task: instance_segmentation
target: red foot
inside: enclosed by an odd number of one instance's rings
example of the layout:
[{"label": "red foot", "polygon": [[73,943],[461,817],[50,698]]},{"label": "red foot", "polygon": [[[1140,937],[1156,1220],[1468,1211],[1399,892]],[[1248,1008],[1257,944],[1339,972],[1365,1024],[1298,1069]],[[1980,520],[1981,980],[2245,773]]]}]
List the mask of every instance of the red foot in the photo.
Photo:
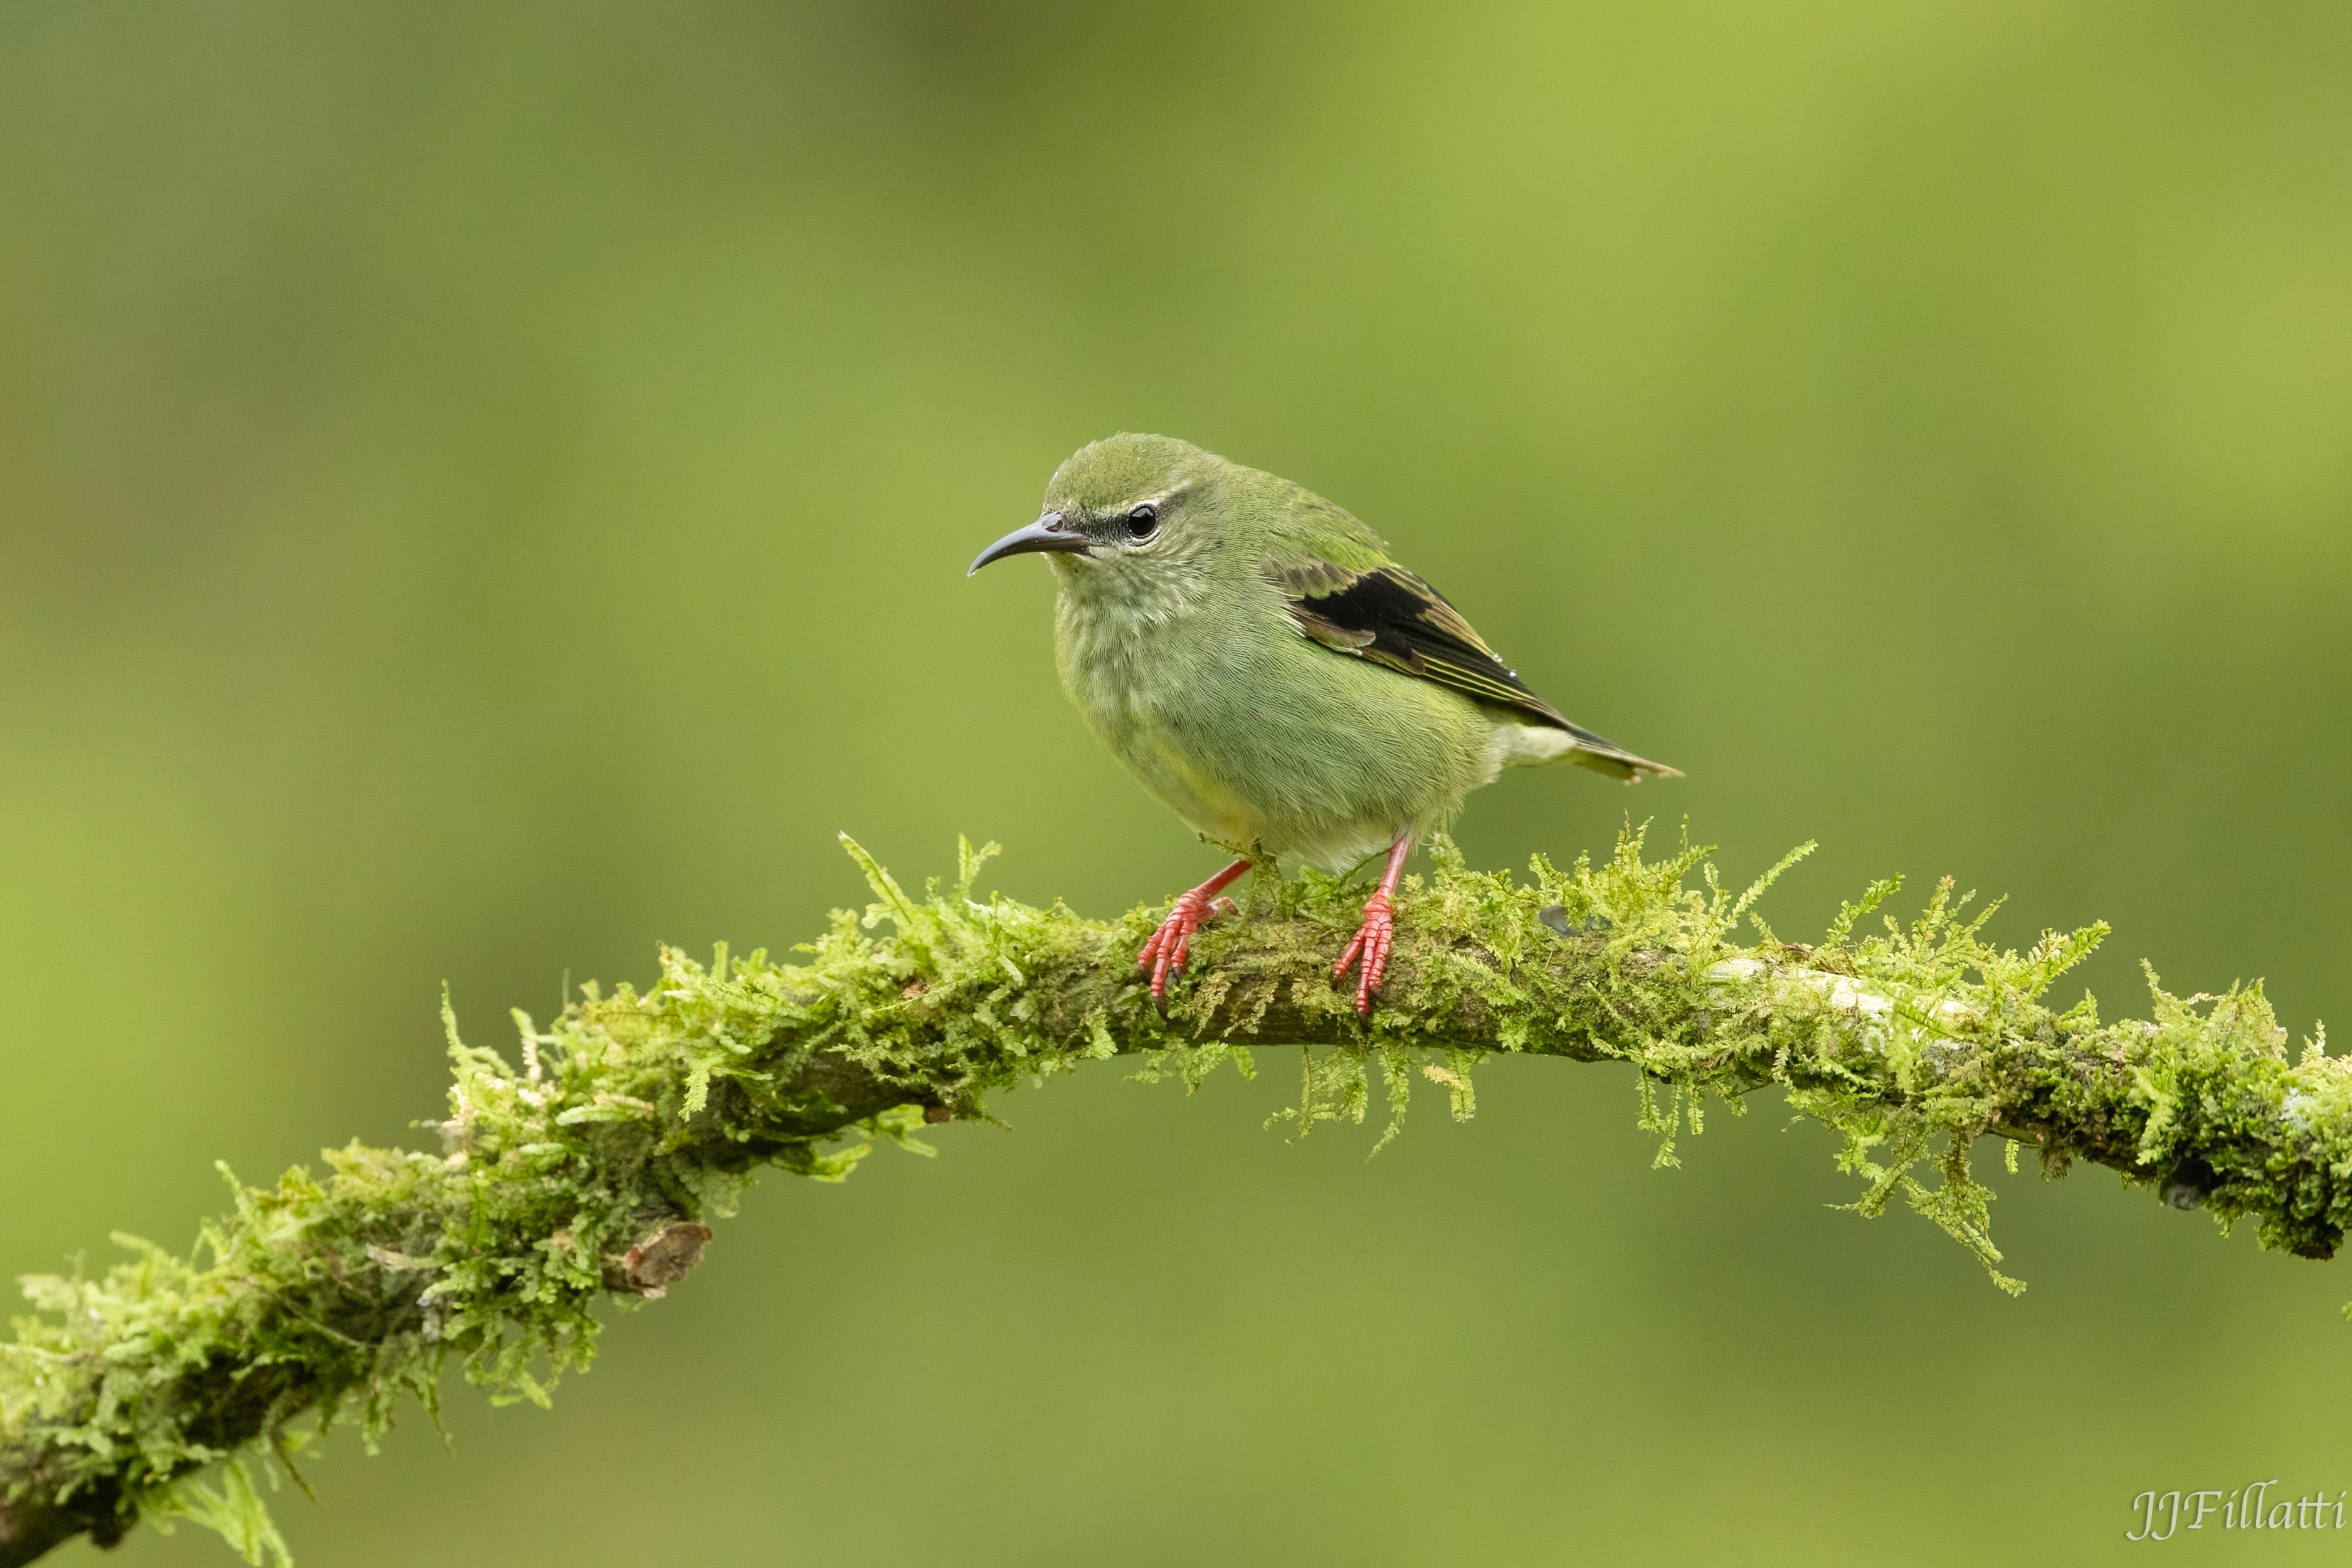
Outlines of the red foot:
[{"label": "red foot", "polygon": [[1150,975],[1150,994],[1154,1006],[1165,1013],[1168,985],[1181,975],[1188,956],[1191,938],[1197,930],[1220,915],[1233,913],[1238,908],[1231,898],[1217,896],[1218,893],[1250,867],[1245,858],[1237,862],[1215,877],[1178,897],[1171,913],[1139,951],[1137,961],[1139,969]]},{"label": "red foot", "polygon": [[1369,1017],[1373,998],[1383,984],[1395,929],[1392,901],[1385,891],[1375,893],[1365,904],[1362,924],[1333,970],[1333,983],[1341,981],[1361,956],[1361,966],[1355,1008],[1360,1017]]}]

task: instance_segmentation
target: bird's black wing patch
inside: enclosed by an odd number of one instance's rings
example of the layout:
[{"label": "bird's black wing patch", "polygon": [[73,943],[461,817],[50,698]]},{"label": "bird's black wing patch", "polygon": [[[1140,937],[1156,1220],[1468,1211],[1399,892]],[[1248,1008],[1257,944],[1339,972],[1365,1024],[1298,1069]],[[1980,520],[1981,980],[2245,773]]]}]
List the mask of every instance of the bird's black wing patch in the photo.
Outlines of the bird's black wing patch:
[{"label": "bird's black wing patch", "polygon": [[1331,649],[1458,690],[1480,701],[1515,710],[1529,721],[1563,729],[1580,739],[1615,749],[1612,744],[1575,725],[1532,691],[1500,658],[1443,595],[1412,572],[1392,565],[1353,570],[1318,559],[1269,560],[1266,570],[1287,595],[1291,615],[1304,634]]}]

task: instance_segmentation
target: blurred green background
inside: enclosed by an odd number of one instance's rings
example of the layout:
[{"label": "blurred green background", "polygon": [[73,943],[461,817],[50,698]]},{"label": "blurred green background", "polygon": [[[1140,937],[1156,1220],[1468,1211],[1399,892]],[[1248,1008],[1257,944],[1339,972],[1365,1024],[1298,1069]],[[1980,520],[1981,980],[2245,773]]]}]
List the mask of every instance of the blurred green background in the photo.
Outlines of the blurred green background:
[{"label": "blurred green background", "polygon": [[[1517,774],[1475,799],[1461,837],[1480,864],[1605,846],[1628,807],[1719,844],[1733,878],[1822,838],[1766,910],[1792,936],[1885,872],[2013,894],[2002,937],[2105,916],[2119,932],[2088,976],[2111,1012],[2142,1009],[2141,956],[2184,991],[2263,975],[2292,1027],[2352,1014],[2347,610],[2352,564],[2352,16],[2341,5],[1283,5],[435,4],[142,5],[17,0],[0,10],[0,1271],[57,1269],[119,1227],[180,1246],[222,1201],[214,1158],[257,1180],[351,1135],[400,1142],[440,1104],[439,984],[485,1041],[580,977],[645,978],[656,941],[787,947],[864,891],[832,836],[845,828],[908,877],[951,866],[955,833],[1003,840],[996,886],[1102,914],[1172,893],[1215,862],[1092,741],[1054,683],[1044,567],[962,575],[1076,444],[1118,428],[1173,432],[1321,489],[1371,522],[1571,715],[1691,775],[1631,797],[1573,769]],[[1719,1115],[1659,1174],[1621,1070],[1501,1063],[1465,1127],[1427,1098],[1403,1140],[1368,1166],[1369,1131],[1282,1140],[1292,1061],[1191,1100],[1104,1070],[1003,1103],[1015,1129],[948,1128],[935,1164],[885,1153],[844,1188],[771,1177],[672,1300],[616,1322],[602,1364],[543,1413],[452,1396],[453,1458],[420,1416],[371,1462],[345,1437],[279,1510],[305,1568],[420,1561],[1013,1563],[2105,1561],[2145,1487],[2352,1487],[2352,1271],[2264,1254],[2099,1173],[2002,1179],[1997,1231],[2032,1291],[2011,1301],[1926,1222],[1855,1220],[1819,1128]],[[2211,1561],[2315,1560],[2343,1540],[2207,1533]],[[222,1546],[142,1531],[117,1562],[224,1563]]]}]

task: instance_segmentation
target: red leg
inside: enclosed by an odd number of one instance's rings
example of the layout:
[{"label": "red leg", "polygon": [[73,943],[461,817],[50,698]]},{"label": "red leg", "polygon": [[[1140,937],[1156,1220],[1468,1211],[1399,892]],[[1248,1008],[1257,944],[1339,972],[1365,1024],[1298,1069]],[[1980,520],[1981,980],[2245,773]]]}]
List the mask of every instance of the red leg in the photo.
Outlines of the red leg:
[{"label": "red leg", "polygon": [[1155,1006],[1165,1011],[1168,984],[1181,974],[1189,951],[1190,938],[1198,929],[1218,915],[1236,908],[1231,899],[1217,897],[1223,889],[1251,869],[1252,862],[1245,858],[1237,860],[1204,883],[1178,897],[1171,913],[1138,954],[1138,967],[1150,975],[1150,994]]},{"label": "red leg", "polygon": [[1361,925],[1334,968],[1333,982],[1340,982],[1360,956],[1361,965],[1356,1007],[1360,1017],[1369,1017],[1374,995],[1382,986],[1394,933],[1393,897],[1414,837],[1407,831],[1394,840],[1379,889],[1366,903]]}]

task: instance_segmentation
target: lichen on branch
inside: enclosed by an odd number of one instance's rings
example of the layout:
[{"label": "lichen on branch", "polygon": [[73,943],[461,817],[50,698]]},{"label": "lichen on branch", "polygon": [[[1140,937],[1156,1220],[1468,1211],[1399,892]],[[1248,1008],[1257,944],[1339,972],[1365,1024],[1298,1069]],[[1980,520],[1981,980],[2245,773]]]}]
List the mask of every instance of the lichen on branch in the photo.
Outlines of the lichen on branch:
[{"label": "lichen on branch", "polygon": [[1840,1134],[1839,1166],[1862,1180],[1852,1208],[1874,1216],[1899,1197],[1968,1247],[2007,1290],[1970,1150],[1987,1134],[2033,1145],[2048,1175],[2089,1159],[2228,1222],[2252,1217],[2265,1247],[2330,1257],[2352,1218],[2352,1071],[2314,1039],[2295,1062],[2259,986],[2178,998],[2151,981],[2153,1018],[2103,1023],[2089,998],[2060,1010],[2043,998],[2105,932],[2049,933],[2021,953],[1991,946],[1947,882],[1907,923],[1877,915],[1896,884],[1876,883],[1811,946],[1781,941],[1754,913],[1775,872],[1734,895],[1696,848],[1654,859],[1633,832],[1604,860],[1559,868],[1537,856],[1525,877],[1472,872],[1442,839],[1429,876],[1407,881],[1386,998],[1367,1026],[1328,977],[1365,891],[1335,877],[1253,878],[1244,912],[1206,929],[1167,1018],[1154,1011],[1131,960],[1159,911],[1104,922],[976,894],[986,851],[963,848],[956,878],[913,896],[853,843],[877,901],[833,921],[793,961],[661,950],[659,979],[644,990],[589,987],[545,1028],[518,1010],[511,1052],[467,1041],[444,1002],[454,1081],[436,1149],[339,1148],[260,1188],[230,1179],[233,1212],[205,1228],[190,1260],[125,1236],[130,1259],[101,1274],[27,1280],[32,1310],[0,1352],[0,1568],[86,1531],[109,1544],[137,1521],[192,1518],[220,1531],[252,1562],[285,1555],[256,1478],[299,1477],[300,1448],[340,1423],[373,1445],[411,1396],[431,1411],[449,1364],[495,1398],[539,1400],[594,1353],[603,1302],[657,1297],[698,1263],[710,1228],[763,1166],[837,1181],[878,1142],[925,1153],[925,1124],[987,1117],[990,1096],[1116,1055],[1136,1058],[1138,1077],[1195,1083],[1226,1061],[1249,1073],[1260,1047],[1300,1048],[1295,1133],[1364,1117],[1378,1090],[1393,1136],[1418,1082],[1434,1083],[1457,1119],[1472,1114],[1478,1064],[1499,1053],[1631,1063],[1658,1164],[1672,1165],[1712,1099],[1734,1113],[1766,1088]]}]

